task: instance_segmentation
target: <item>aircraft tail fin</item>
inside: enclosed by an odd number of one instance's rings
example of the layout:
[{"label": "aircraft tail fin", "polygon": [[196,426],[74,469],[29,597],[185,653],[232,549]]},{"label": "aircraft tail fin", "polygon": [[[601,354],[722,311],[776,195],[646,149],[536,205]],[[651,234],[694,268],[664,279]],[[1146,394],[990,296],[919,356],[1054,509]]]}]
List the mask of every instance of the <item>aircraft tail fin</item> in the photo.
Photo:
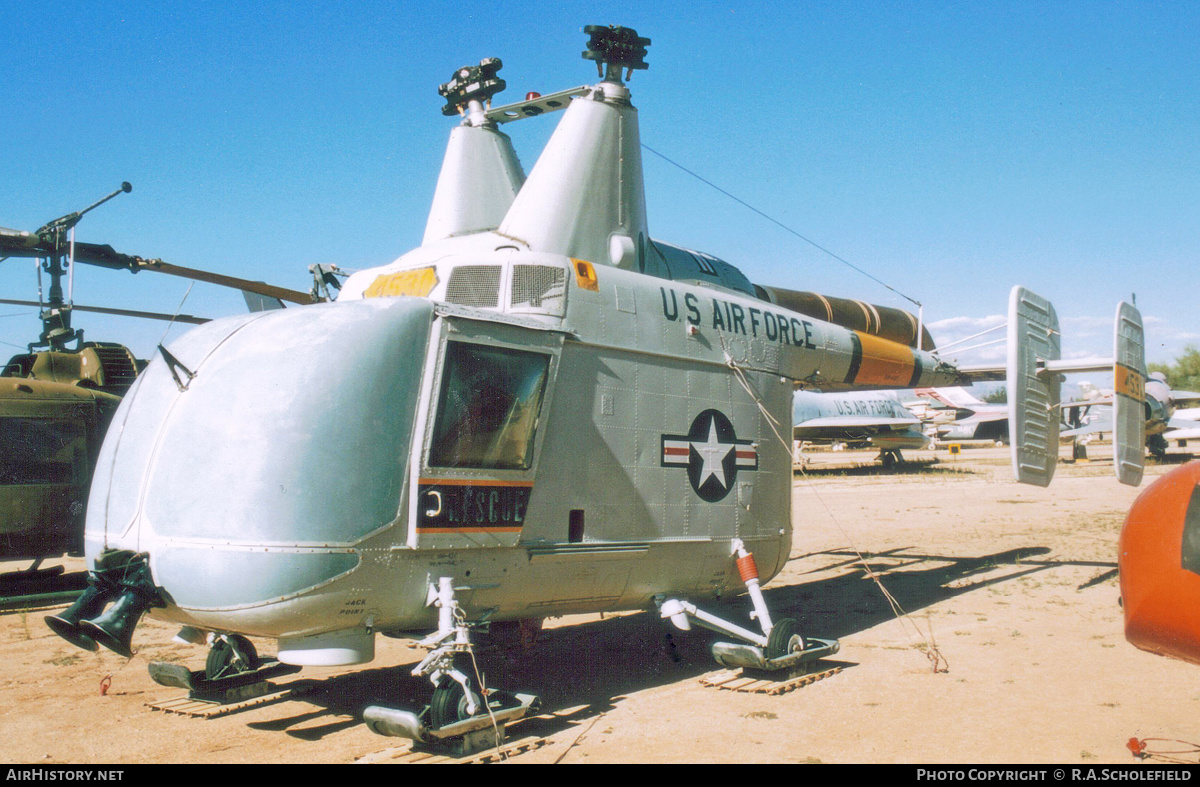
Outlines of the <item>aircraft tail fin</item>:
[{"label": "aircraft tail fin", "polygon": [[1022,287],[1015,287],[1009,296],[1007,387],[1013,472],[1019,482],[1047,487],[1052,480],[1058,456],[1062,373],[1072,371],[1094,371],[1101,368],[1112,368],[1114,376],[1113,432],[1115,473],[1121,483],[1136,486],[1140,484],[1143,472],[1145,435],[1145,384],[1144,333],[1141,315],[1134,305],[1123,302],[1118,305],[1114,328],[1114,358],[1062,363],[1059,323],[1051,302]]},{"label": "aircraft tail fin", "polygon": [[1018,285],[1010,293],[1008,320],[1007,397],[1009,404],[1009,430],[1013,471],[1018,481],[1039,486],[1048,486],[1052,479],[1058,458],[1059,406],[1062,376],[1046,369],[1046,363],[1061,358],[1061,338],[1057,316],[1051,302]]},{"label": "aircraft tail fin", "polygon": [[1144,332],[1142,318],[1135,306],[1122,301],[1117,308],[1114,330],[1114,351],[1113,444],[1115,473],[1121,483],[1136,486],[1140,484],[1143,473],[1145,446],[1145,393],[1146,371],[1144,352]]}]

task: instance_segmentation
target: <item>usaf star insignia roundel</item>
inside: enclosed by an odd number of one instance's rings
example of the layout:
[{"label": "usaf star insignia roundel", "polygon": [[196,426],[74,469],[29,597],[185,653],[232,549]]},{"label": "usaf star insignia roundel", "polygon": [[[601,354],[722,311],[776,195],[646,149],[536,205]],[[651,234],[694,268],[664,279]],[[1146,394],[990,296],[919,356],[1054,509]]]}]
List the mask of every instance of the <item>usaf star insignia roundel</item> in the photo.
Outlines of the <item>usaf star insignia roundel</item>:
[{"label": "usaf star insignia roundel", "polygon": [[662,435],[662,467],[686,467],[691,485],[699,497],[708,502],[722,501],[733,487],[738,470],[756,470],[758,463],[757,449],[750,440],[738,440],[732,424],[723,413],[715,409],[708,409],[697,415],[686,435]]}]

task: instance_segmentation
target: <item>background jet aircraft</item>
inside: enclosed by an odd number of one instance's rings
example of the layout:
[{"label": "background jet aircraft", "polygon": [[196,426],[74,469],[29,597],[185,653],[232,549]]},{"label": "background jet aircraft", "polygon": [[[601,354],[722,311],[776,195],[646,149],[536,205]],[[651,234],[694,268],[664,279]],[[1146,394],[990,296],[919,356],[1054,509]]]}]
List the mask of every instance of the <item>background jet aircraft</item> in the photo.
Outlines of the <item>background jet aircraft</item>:
[{"label": "background jet aircraft", "polygon": [[[1178,406],[1200,404],[1200,392],[1176,391],[1171,388],[1162,372],[1152,372],[1146,380],[1146,444],[1153,455],[1162,457],[1165,453],[1170,440],[1200,439],[1200,423],[1188,414],[1177,411]],[[1077,439],[1086,435],[1112,431],[1111,392],[1101,392],[1093,386],[1081,387],[1086,392],[1090,391],[1096,394],[1083,402],[1063,403],[1066,426],[1060,433],[1061,440]],[[1089,405],[1083,410],[1074,409],[1082,405]]]},{"label": "background jet aircraft", "polygon": [[[926,411],[931,417],[932,432],[938,440],[973,440],[1008,441],[1008,406],[1004,404],[985,403],[961,387],[916,389],[915,394],[936,404]],[[937,416],[938,411],[953,418],[951,420],[942,420]]]},{"label": "background jet aircraft", "polygon": [[921,420],[906,408],[896,391],[855,392],[849,393],[820,393],[808,391],[798,391],[794,394],[793,409],[793,439],[803,442],[823,444],[864,442],[880,449],[880,458],[886,467],[901,459],[900,449],[920,449],[928,446],[929,438],[923,433]]}]

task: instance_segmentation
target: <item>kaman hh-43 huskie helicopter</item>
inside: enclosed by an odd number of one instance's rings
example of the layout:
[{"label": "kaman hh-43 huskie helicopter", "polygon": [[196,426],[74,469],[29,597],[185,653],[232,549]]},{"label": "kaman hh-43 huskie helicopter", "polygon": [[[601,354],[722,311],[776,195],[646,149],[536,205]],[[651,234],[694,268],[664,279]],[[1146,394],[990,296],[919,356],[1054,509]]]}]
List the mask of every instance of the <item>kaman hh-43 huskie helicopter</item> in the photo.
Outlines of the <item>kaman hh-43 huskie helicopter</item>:
[{"label": "kaman hh-43 huskie helicopter", "polygon": [[[625,82],[644,62],[648,40],[625,28],[590,27],[586,58],[597,61],[600,83],[491,109],[491,97],[503,87],[494,58],[460,70],[441,89],[447,114],[463,117],[451,134],[422,245],[391,264],[352,275],[335,303],[224,318],[191,330],[150,363],[122,403],[102,448],[88,505],[85,549],[92,567],[89,591],[50,624],[75,643],[129,654],[134,628],[144,611],[181,625],[190,642],[214,634],[207,673],[160,674],[164,682],[212,681],[225,668],[258,662],[243,635],[274,638],[284,665],[349,665],[372,660],[375,636],[435,631],[422,641],[431,650],[415,671],[434,683],[432,703],[420,713],[373,706],[363,714],[374,731],[423,739],[453,736],[525,713],[535,701],[527,695],[487,694],[455,662],[478,625],[575,613],[655,608],[682,628],[694,621],[737,641],[716,643],[713,654],[724,664],[782,669],[835,646],[800,634],[793,619],[772,619],[758,587],[783,568],[791,545],[792,458],[788,427],[795,387],[840,390],[950,385],[1007,375],[1013,409],[1013,466],[1020,480],[1046,485],[1057,457],[1059,346],[1057,319],[1049,302],[1019,287],[1011,295],[1007,368],[956,368],[918,344],[917,319],[903,331],[846,327],[804,312],[802,294],[752,284],[738,269],[712,256],[650,239],[645,211],[637,114]],[[1117,308],[1117,387],[1138,409],[1118,441],[1139,429],[1143,372],[1141,315],[1124,303]],[[566,114],[526,178],[501,124],[561,108]],[[742,592],[751,596],[753,630],[705,612],[694,604]],[[1116,463],[1123,481],[1140,481],[1140,433],[1136,451]]]}]

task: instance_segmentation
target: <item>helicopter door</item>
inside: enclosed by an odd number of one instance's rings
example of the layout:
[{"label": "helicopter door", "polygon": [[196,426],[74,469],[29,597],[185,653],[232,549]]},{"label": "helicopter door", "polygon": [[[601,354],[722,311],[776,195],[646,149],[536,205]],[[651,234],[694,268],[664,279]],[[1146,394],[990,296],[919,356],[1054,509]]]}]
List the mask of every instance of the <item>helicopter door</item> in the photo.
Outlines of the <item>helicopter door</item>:
[{"label": "helicopter door", "polygon": [[499,324],[466,323],[455,325],[447,322],[437,374],[427,393],[431,414],[424,429],[424,449],[419,466],[410,543],[429,548],[512,546],[517,543],[525,523],[543,432],[543,414],[547,411],[561,347],[560,335],[527,331]]}]

